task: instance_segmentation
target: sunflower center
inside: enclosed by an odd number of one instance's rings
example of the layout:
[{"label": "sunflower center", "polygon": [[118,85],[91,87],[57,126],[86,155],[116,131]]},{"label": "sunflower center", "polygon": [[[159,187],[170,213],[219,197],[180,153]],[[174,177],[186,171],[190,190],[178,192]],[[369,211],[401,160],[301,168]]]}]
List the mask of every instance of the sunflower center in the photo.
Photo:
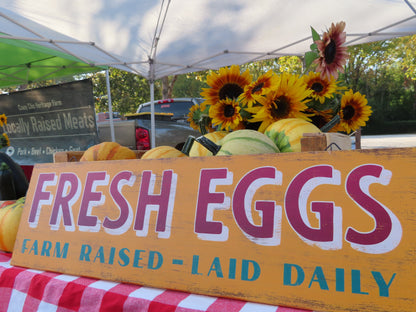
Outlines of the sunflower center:
[{"label": "sunflower center", "polygon": [[327,64],[331,64],[334,60],[336,55],[336,44],[334,40],[332,38],[331,41],[329,43],[325,48],[324,53],[325,61]]},{"label": "sunflower center", "polygon": [[353,106],[349,105],[343,108],[343,118],[344,120],[348,120],[352,119],[355,113],[355,110]]},{"label": "sunflower center", "polygon": [[225,83],[219,91],[219,99],[222,100],[229,98],[230,99],[235,99],[243,92],[243,88],[237,84],[233,83],[227,83],[226,85]]},{"label": "sunflower center", "polygon": [[283,96],[280,96],[273,101],[270,112],[271,116],[275,119],[279,119],[283,118],[287,116],[290,110],[290,103],[287,97]]},{"label": "sunflower center", "polygon": [[225,105],[224,108],[224,116],[228,118],[232,117],[233,115],[234,117],[235,111],[235,107],[234,109],[233,105]]},{"label": "sunflower center", "polygon": [[315,93],[319,93],[323,91],[324,87],[322,84],[323,83],[318,82],[314,82],[311,87],[311,88]]},{"label": "sunflower center", "polygon": [[258,84],[252,89],[252,93],[255,93],[259,91],[263,88],[264,84],[263,82],[262,82]]}]

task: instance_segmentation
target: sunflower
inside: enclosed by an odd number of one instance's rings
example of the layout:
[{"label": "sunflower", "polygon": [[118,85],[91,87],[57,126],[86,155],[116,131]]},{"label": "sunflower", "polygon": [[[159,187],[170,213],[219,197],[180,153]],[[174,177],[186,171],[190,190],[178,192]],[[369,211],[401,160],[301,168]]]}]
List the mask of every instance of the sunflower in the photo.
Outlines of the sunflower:
[{"label": "sunflower", "polygon": [[358,129],[365,126],[372,112],[371,107],[367,105],[368,101],[367,101],[366,97],[358,92],[354,93],[350,90],[344,94],[341,100],[341,105],[339,113],[340,119],[338,130],[340,128],[346,132],[349,133]]},{"label": "sunflower", "polygon": [[308,108],[305,112],[313,124],[319,128],[321,128],[325,125],[334,117],[334,113],[332,109],[321,110],[317,110],[313,108]]},{"label": "sunflower", "polygon": [[299,118],[308,119],[307,115],[303,112],[307,109],[306,103],[310,100],[306,99],[311,95],[311,90],[306,88],[306,85],[303,80],[297,75],[293,75],[286,73],[282,73],[277,84],[277,89],[269,92],[261,101],[259,106],[255,106],[245,109],[255,115],[247,121],[252,122],[262,122],[258,130],[263,133],[269,125],[278,120],[285,118]]},{"label": "sunflower", "polygon": [[5,114],[1,114],[0,117],[0,126],[2,127],[7,124],[7,118]]},{"label": "sunflower", "polygon": [[333,76],[328,77],[324,76],[320,73],[310,72],[307,76],[303,76],[308,89],[312,89],[311,97],[315,100],[319,101],[322,105],[326,101],[324,100],[333,98],[334,94],[338,93],[338,91],[344,89],[338,86],[339,81],[338,83]]},{"label": "sunflower", "polygon": [[209,110],[209,106],[204,103],[206,102],[204,102],[200,105],[196,104],[191,107],[189,112],[187,121],[189,122],[191,127],[196,130],[198,130],[203,134],[213,131],[211,124],[211,122],[208,115]]},{"label": "sunflower", "polygon": [[276,74],[275,75],[271,69],[268,72],[259,76],[257,80],[248,85],[245,86],[244,91],[239,97],[239,101],[241,102],[243,106],[252,107],[254,103],[259,102],[259,98],[270,91],[275,88],[278,81],[278,78]]},{"label": "sunflower", "polygon": [[10,142],[7,134],[6,133],[2,133],[2,135],[0,139],[1,148],[2,147],[6,147],[10,145]]},{"label": "sunflower", "polygon": [[211,88],[202,88],[201,96],[205,98],[206,105],[213,105],[221,100],[232,99],[237,99],[243,92],[246,85],[250,84],[252,79],[250,74],[247,69],[242,75],[240,72],[240,67],[237,65],[233,65],[229,68],[220,68],[218,74],[214,72],[207,76],[207,83]]},{"label": "sunflower", "polygon": [[332,75],[336,80],[338,77],[338,71],[343,72],[343,67],[345,64],[348,57],[347,48],[342,46],[346,42],[345,22],[339,22],[335,26],[333,22],[328,32],[323,33],[323,39],[315,41],[319,52],[319,57],[314,62],[318,64],[317,71],[322,72],[323,76],[329,77]]},{"label": "sunflower", "polygon": [[212,120],[212,124],[214,127],[219,126],[219,130],[225,130],[227,131],[241,129],[242,125],[243,118],[240,114],[240,109],[239,103],[235,99],[231,99],[227,98],[228,99],[221,100],[216,104],[210,106],[209,111],[209,116]]}]

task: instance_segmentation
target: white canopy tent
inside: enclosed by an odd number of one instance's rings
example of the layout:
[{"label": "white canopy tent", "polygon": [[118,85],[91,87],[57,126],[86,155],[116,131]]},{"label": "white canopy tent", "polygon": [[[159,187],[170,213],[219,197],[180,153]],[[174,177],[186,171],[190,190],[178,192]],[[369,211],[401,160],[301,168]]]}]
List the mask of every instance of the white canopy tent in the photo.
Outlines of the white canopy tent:
[{"label": "white canopy tent", "polygon": [[416,0],[267,0],[112,0],[61,0],[57,1],[43,0],[2,0],[0,4],[0,32],[3,38],[29,41],[72,55],[91,65],[114,67],[144,76],[151,81],[165,76],[209,69],[215,69],[233,64],[239,64],[286,55],[304,55],[312,42],[310,26],[322,34],[333,22],[346,21],[347,45],[351,45],[409,35],[416,33]]}]

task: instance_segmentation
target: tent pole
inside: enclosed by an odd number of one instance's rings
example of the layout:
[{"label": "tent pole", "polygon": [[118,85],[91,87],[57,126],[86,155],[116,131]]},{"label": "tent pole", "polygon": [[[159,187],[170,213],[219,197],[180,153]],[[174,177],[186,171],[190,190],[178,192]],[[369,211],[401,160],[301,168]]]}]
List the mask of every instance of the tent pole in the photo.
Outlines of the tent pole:
[{"label": "tent pole", "polygon": [[108,99],[109,117],[110,128],[111,138],[112,142],[115,142],[115,135],[114,130],[113,115],[112,106],[111,95],[110,84],[109,75],[109,71],[107,68],[106,73],[106,83]]},{"label": "tent pole", "polygon": [[151,59],[150,61],[150,89],[151,109],[151,148],[154,148],[155,146],[155,123],[154,104],[154,63]]}]

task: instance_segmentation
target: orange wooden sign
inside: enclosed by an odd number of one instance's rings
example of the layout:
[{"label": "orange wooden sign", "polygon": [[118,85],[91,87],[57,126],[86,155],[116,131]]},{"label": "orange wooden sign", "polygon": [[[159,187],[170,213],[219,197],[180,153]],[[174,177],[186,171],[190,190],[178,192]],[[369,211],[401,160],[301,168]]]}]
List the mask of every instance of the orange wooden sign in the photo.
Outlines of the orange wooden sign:
[{"label": "orange wooden sign", "polygon": [[11,264],[39,269],[211,295],[237,298],[257,302],[326,311],[415,311],[416,186],[416,148],[340,151],[146,160],[42,164],[36,165],[31,180]]}]

